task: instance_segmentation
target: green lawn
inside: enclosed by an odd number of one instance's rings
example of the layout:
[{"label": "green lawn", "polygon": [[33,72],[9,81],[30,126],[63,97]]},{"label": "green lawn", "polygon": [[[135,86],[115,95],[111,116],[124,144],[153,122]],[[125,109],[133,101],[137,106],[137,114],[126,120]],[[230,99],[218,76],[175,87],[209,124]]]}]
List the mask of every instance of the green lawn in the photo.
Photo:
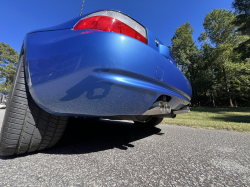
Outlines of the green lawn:
[{"label": "green lawn", "polygon": [[175,117],[177,118],[165,118],[163,122],[163,123],[170,124],[180,125],[199,128],[220,129],[232,130],[237,131],[246,132],[250,132],[250,108],[213,108],[200,107],[196,108],[191,108],[191,112],[187,114],[180,114]]}]

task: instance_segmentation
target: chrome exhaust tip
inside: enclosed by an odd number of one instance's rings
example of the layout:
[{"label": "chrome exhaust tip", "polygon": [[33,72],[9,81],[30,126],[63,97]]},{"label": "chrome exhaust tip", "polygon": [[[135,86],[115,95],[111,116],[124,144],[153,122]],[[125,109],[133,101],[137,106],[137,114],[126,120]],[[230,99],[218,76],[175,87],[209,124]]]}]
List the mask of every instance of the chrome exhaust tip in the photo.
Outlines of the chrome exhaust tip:
[{"label": "chrome exhaust tip", "polygon": [[166,113],[171,113],[171,107],[169,103],[168,102],[164,102],[164,106],[166,111],[168,112]]},{"label": "chrome exhaust tip", "polygon": [[160,101],[159,104],[159,106],[161,113],[165,113],[165,107],[164,102]]},{"label": "chrome exhaust tip", "polygon": [[151,106],[149,110],[148,110],[144,113],[141,115],[156,115],[167,114],[171,113],[171,107],[169,103],[167,102],[159,101],[157,102],[156,102]]}]

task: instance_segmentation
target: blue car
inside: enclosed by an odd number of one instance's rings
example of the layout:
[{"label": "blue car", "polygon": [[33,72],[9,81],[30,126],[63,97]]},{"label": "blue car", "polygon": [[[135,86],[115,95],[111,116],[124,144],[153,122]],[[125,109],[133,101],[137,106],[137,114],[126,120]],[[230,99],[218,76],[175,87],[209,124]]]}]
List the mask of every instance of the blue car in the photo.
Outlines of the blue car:
[{"label": "blue car", "polygon": [[26,35],[22,45],[19,62],[11,93],[9,98],[0,136],[0,155],[7,156],[40,150],[51,147],[59,141],[65,129],[69,117],[80,117],[87,120],[97,120],[101,118],[120,120],[133,120],[135,125],[148,126],[154,126],[158,124],[165,118],[174,118],[177,114],[188,113],[192,90],[190,83],[178,68],[175,60],[170,53],[169,49],[149,30],[132,18],[118,11],[104,10],[81,16],[60,25],[31,32]]}]

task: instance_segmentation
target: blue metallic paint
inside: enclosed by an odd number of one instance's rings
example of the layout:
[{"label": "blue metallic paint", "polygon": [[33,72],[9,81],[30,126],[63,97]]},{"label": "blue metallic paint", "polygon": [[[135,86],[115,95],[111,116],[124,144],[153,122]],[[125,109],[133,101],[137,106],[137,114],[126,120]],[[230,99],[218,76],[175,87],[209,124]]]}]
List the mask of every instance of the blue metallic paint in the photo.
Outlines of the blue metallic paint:
[{"label": "blue metallic paint", "polygon": [[[179,103],[189,104],[192,93],[191,85],[186,78],[176,67],[176,63],[169,53],[169,49],[151,32],[147,29],[148,45],[147,45],[135,39],[121,34],[105,32],[99,30],[89,29],[74,31],[71,28],[80,20],[83,16],[73,19],[63,24],[48,28],[37,30],[29,33],[24,40],[24,54],[26,73],[26,77],[31,95],[37,104],[45,110],[53,114],[59,115],[76,116],[103,116],[126,115],[139,115],[145,112],[156,100],[160,95],[168,95],[172,97],[172,103],[178,110]],[[156,38],[160,45],[155,44]]]},{"label": "blue metallic paint", "polygon": [[159,47],[159,51],[162,55],[166,57],[170,60],[171,60],[172,63],[176,66],[177,66],[177,63],[176,62],[170,54],[170,52],[169,48],[165,46],[160,44]]},{"label": "blue metallic paint", "polygon": [[162,81],[163,79],[164,73],[164,69],[162,67],[158,66],[157,66],[156,70],[156,74],[155,78]]},{"label": "blue metallic paint", "polygon": [[[163,94],[181,98],[189,102],[191,95],[191,87],[185,76],[166,58],[156,50],[133,38],[117,33],[101,32],[97,30],[82,30],[74,31],[69,29],[54,31],[40,32],[29,34],[24,41],[26,66],[30,73],[30,77],[31,81],[30,90],[32,96],[38,105],[48,112],[58,115],[79,116],[102,116],[125,115],[139,115],[145,112],[154,103],[157,98]],[[155,75],[157,66],[164,68],[164,75],[162,81],[156,80]]]},{"label": "blue metallic paint", "polygon": [[157,47],[155,40],[157,39],[160,45],[161,44],[163,43],[159,40],[160,39],[156,37],[151,31],[147,29],[148,43],[149,46],[157,51],[159,51],[159,47]]}]

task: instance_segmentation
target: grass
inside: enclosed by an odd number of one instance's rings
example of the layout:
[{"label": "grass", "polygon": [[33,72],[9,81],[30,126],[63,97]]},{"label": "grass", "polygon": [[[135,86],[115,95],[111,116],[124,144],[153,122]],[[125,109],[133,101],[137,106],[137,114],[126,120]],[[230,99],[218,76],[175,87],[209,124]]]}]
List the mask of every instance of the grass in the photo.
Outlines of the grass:
[{"label": "grass", "polygon": [[250,132],[250,108],[215,108],[199,107],[197,108],[191,108],[191,112],[187,114],[180,114],[175,117],[177,118],[165,118],[163,122],[164,123],[168,124],[172,124],[186,126],[198,128],[219,129],[223,129],[227,130],[245,132]]}]

